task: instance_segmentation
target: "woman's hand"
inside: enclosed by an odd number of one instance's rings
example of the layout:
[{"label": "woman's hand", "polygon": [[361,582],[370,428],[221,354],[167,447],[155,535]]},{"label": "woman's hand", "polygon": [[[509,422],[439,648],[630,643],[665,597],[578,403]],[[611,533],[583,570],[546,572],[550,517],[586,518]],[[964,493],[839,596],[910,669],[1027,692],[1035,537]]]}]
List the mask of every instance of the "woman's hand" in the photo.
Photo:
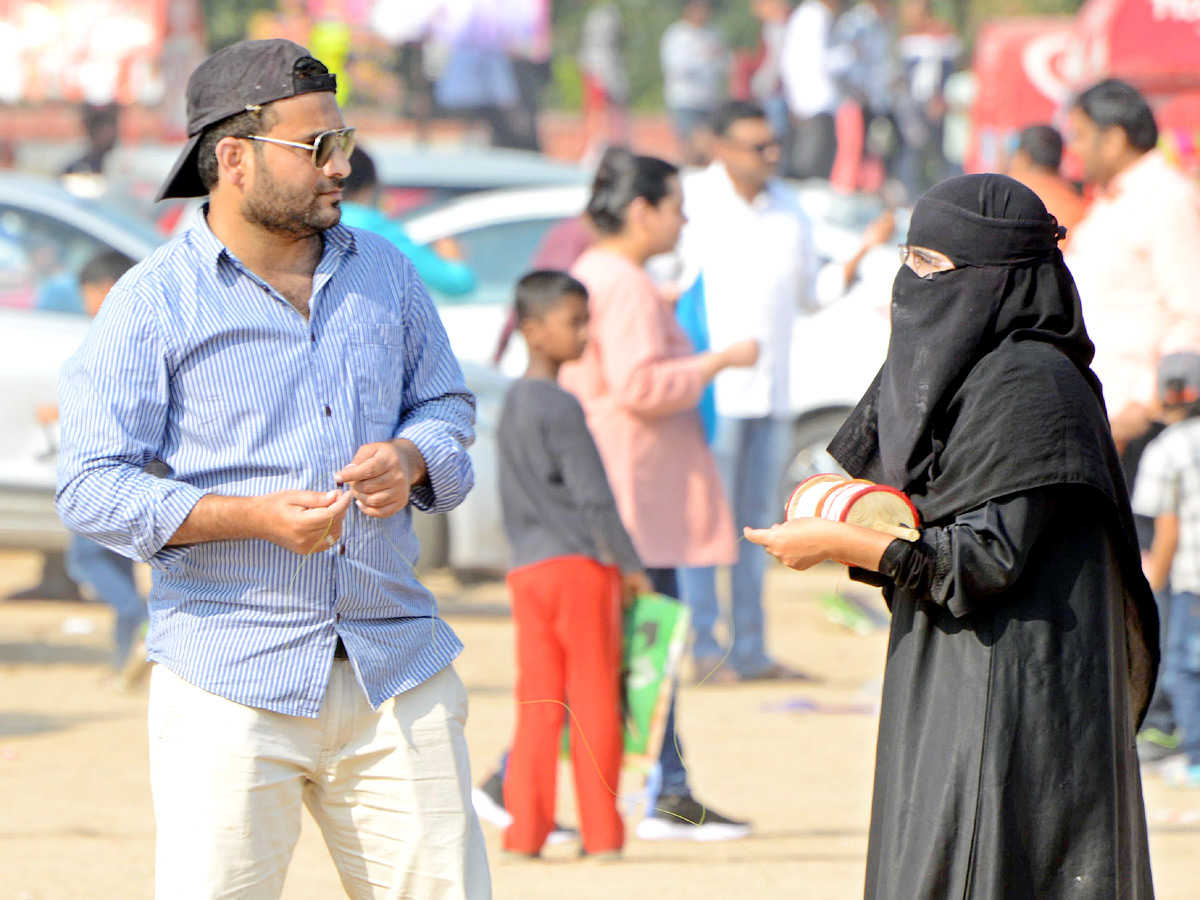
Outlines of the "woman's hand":
[{"label": "woman's hand", "polygon": [[883,553],[895,538],[889,534],[858,526],[812,517],[802,517],[764,529],[744,529],[745,538],[762,546],[788,568],[803,571],[821,562],[831,559],[872,571],[878,571]]},{"label": "woman's hand", "polygon": [[832,558],[830,546],[830,526],[840,524],[813,517],[803,517],[762,529],[744,528],[744,535],[750,541],[764,547],[766,551],[787,567],[801,571]]}]

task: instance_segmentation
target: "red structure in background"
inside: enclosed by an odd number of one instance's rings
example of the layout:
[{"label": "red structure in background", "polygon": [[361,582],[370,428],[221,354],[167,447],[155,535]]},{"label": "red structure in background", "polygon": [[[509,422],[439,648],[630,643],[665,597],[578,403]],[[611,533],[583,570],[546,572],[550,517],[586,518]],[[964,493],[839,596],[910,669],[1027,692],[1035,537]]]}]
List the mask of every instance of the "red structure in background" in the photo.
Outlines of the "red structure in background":
[{"label": "red structure in background", "polygon": [[971,139],[965,163],[968,172],[1000,169],[1017,133],[1028,125],[1060,122],[1072,94],[1105,77],[1119,77],[1137,86],[1149,99],[1160,125],[1162,150],[1186,169],[1200,170],[1200,4],[1189,0],[1089,0],[1076,16],[995,20],[982,25],[977,36],[973,68],[977,78],[978,92],[972,113]]}]

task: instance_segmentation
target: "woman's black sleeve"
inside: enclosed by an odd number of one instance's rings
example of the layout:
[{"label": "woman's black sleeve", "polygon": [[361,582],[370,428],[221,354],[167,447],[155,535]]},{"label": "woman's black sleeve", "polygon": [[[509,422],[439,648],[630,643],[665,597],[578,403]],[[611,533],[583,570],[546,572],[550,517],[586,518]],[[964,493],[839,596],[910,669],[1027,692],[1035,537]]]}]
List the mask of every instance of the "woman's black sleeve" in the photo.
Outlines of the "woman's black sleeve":
[{"label": "woman's black sleeve", "polygon": [[926,528],[917,542],[892,541],[881,559],[880,573],[898,590],[945,607],[956,616],[965,616],[1012,586],[1020,577],[1026,562],[1052,514],[1060,493],[1055,486],[1021,492],[988,502],[982,506],[959,515],[947,526]]}]

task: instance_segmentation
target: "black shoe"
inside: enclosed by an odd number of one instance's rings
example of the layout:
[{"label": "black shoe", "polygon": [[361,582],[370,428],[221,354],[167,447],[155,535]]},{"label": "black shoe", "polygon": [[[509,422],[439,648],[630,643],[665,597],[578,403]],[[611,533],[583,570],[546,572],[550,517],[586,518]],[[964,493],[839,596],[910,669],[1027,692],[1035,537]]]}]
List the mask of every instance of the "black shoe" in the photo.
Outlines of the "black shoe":
[{"label": "black shoe", "polygon": [[[503,783],[497,771],[491,775],[482,785],[472,790],[472,802],[478,817],[482,820],[502,828],[508,827],[512,821],[512,817],[505,807],[503,792]],[[560,824],[556,822],[546,842],[549,846],[578,840],[579,834],[577,830]]]},{"label": "black shoe", "polygon": [[752,833],[751,823],[729,818],[700,803],[689,795],[676,796],[661,796],[652,812],[637,825],[636,836],[640,839],[649,841],[668,840],[686,840],[704,842],[734,840],[747,837]]},{"label": "black shoe", "polygon": [[86,602],[86,598],[81,593],[77,584],[66,573],[65,556],[62,552],[54,551],[45,554],[39,583],[33,587],[11,594],[4,598],[9,601],[53,601]]}]

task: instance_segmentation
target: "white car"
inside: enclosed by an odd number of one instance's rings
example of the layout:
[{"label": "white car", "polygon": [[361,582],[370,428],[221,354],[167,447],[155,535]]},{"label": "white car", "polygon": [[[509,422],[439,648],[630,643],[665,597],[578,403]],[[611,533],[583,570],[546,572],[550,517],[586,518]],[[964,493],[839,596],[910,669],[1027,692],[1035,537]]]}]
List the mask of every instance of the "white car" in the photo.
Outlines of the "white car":
[{"label": "white car", "polygon": [[[411,237],[424,245],[452,237],[474,270],[479,284],[473,293],[458,297],[434,295],[456,353],[461,359],[490,364],[511,307],[513,289],[550,227],[583,211],[589,193],[584,185],[478,193],[408,218],[403,224]],[[794,327],[791,375],[794,424],[791,460],[784,478],[794,484],[811,473],[837,469],[824,448],[868,385],[887,354],[891,286],[899,263],[894,249],[889,245],[871,250],[860,263],[859,276],[842,297],[815,313],[797,315]],[[834,264],[852,257],[860,246],[862,230],[883,211],[879,200],[865,195],[845,195],[811,183],[797,186],[799,200],[813,223],[815,245],[822,264]],[[520,339],[511,342],[500,362],[501,372],[516,376],[526,363]],[[898,232],[906,231],[906,220],[898,213]]]},{"label": "white car", "polygon": [[[81,199],[49,180],[0,175],[0,420],[6,424],[0,431],[0,546],[61,552],[68,536],[55,512],[57,426],[42,424],[38,409],[57,405],[58,370],[84,340],[90,320],[81,313],[47,312],[42,306],[69,307],[78,300],[78,271],[95,253],[115,249],[138,261],[151,252],[162,240],[150,225],[92,200]],[[465,570],[499,570],[507,563],[497,496],[495,424],[509,379],[485,366],[462,364],[467,385],[478,397],[477,441],[471,450],[477,486],[460,508],[443,517],[417,516],[417,529],[422,541],[422,566],[448,565]]]}]

